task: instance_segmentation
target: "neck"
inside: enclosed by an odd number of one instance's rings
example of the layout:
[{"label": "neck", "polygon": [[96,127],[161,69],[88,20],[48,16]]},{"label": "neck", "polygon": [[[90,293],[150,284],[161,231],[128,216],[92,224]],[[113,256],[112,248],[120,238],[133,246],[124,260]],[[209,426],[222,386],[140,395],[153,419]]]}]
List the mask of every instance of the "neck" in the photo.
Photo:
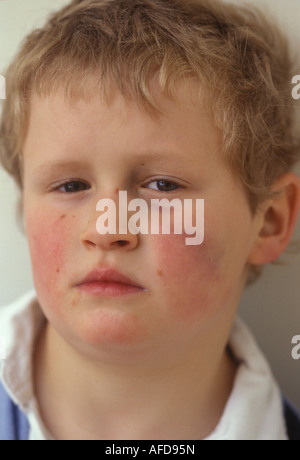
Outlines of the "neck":
[{"label": "neck", "polygon": [[207,343],[179,354],[168,360],[142,360],[138,363],[128,361],[121,364],[95,361],[79,353],[59,336],[49,323],[40,337],[35,358],[35,388],[42,417],[47,427],[55,439],[120,439],[203,439],[211,433],[218,423],[232,389],[236,368],[224,346],[216,347],[214,342],[211,353],[207,354],[208,347]]}]

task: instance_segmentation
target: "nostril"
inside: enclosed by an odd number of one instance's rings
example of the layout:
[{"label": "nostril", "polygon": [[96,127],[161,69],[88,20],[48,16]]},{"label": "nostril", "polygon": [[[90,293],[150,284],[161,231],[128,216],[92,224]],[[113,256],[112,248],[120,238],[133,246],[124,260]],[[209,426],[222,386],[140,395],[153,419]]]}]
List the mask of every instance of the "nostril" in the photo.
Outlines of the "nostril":
[{"label": "nostril", "polygon": [[95,247],[96,245],[94,242],[87,240],[86,239],[85,243],[87,246],[88,247]]},{"label": "nostril", "polygon": [[128,245],[130,243],[128,241],[124,240],[118,240],[117,242],[119,246],[123,247],[124,246]]}]

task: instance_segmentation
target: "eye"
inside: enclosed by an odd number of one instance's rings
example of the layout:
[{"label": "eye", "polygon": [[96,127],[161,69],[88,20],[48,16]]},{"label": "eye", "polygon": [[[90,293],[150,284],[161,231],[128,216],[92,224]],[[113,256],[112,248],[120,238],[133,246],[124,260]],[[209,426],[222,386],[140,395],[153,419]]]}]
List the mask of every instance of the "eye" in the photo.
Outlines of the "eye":
[{"label": "eye", "polygon": [[149,188],[155,190],[163,192],[170,192],[178,189],[179,187],[179,185],[173,182],[166,180],[155,180],[157,181],[153,181],[148,184],[147,184],[145,188]]},{"label": "eye", "polygon": [[74,193],[78,193],[87,190],[91,188],[89,185],[84,182],[75,180],[71,181],[69,181],[64,183],[60,185],[55,189],[63,193],[67,193],[69,194]]}]

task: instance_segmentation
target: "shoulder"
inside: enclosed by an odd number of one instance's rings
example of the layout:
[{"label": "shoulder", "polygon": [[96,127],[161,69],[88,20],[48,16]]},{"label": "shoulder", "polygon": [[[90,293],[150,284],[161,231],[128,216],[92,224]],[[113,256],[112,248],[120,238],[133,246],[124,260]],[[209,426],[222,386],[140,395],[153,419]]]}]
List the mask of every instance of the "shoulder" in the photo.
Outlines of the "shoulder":
[{"label": "shoulder", "polygon": [[[31,330],[34,326],[33,321],[34,316],[32,308],[36,303],[36,295],[34,291],[31,291],[14,302],[8,305],[0,306],[0,440],[16,440],[27,439],[28,431],[28,424],[26,415],[21,411],[15,401],[19,399],[15,394],[20,382],[24,380],[23,374],[24,366],[27,350],[26,343],[30,342]],[[11,395],[15,395],[14,400]],[[22,355],[19,351],[22,350]],[[17,375],[19,371],[20,376]]]},{"label": "shoulder", "polygon": [[15,440],[27,440],[29,433],[29,425],[26,417],[11,399],[0,380],[0,440],[8,441]]},{"label": "shoulder", "polygon": [[20,312],[34,300],[36,299],[36,294],[34,290],[31,290],[14,301],[4,305],[0,305],[0,319],[4,321],[9,319]]},{"label": "shoulder", "polygon": [[284,397],[283,400],[284,408],[284,412],[287,430],[289,440],[300,440],[300,414],[296,408]]},{"label": "shoulder", "polygon": [[[7,347],[12,338],[13,332],[18,329],[19,323],[19,319],[24,317],[24,313],[28,311],[32,305],[36,302],[36,294],[34,290],[30,291],[13,302],[9,304],[0,306],[0,339],[5,340]],[[2,342],[2,348],[4,345]]]}]

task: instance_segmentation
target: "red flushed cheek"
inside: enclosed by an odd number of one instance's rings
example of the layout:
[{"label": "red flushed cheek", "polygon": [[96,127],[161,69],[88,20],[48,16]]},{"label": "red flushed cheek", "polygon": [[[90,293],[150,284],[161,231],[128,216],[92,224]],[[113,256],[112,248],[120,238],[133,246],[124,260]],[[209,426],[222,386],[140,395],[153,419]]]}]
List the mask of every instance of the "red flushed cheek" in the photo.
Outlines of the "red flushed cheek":
[{"label": "red flushed cheek", "polygon": [[26,227],[35,285],[39,295],[43,296],[51,291],[51,296],[59,290],[61,277],[64,271],[66,256],[66,252],[68,236],[68,219],[66,215],[62,214],[59,218],[39,213],[35,213],[26,217]]},{"label": "red flushed cheek", "polygon": [[213,247],[213,242],[207,239],[200,245],[196,246],[190,246],[186,245],[186,235],[158,235],[155,241],[156,267],[164,303],[169,309],[168,313],[173,316],[180,317],[181,319],[192,320],[197,316],[206,316],[212,313],[216,306],[216,301],[223,278],[221,267],[221,252],[217,255]]}]

